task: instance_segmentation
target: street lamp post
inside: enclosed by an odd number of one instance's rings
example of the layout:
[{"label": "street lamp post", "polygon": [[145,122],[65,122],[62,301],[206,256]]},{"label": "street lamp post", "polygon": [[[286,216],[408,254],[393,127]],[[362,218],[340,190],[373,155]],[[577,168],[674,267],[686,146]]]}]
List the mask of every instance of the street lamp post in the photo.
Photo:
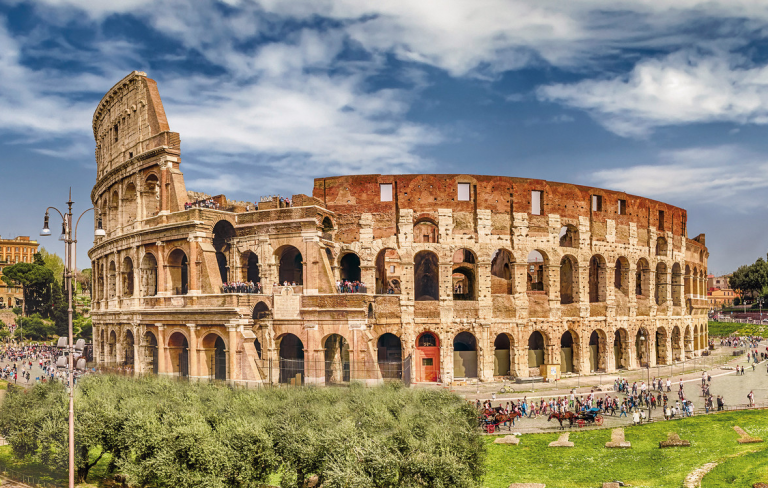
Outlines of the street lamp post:
[{"label": "street lamp post", "polygon": [[[67,203],[67,212],[64,214],[55,207],[48,207],[45,214],[44,225],[40,235],[46,237],[51,235],[49,224],[49,210],[53,208],[62,218],[62,233],[59,239],[65,243],[65,277],[67,289],[68,309],[68,345],[66,349],[68,353],[68,384],[69,406],[68,424],[69,470],[69,488],[74,488],[75,459],[74,452],[74,368],[73,361],[74,356],[73,333],[73,303],[72,280],[74,268],[74,251],[77,240],[77,229],[80,220],[89,210],[95,210],[94,206],[83,212],[79,217],[73,229],[72,223],[73,217],[72,211],[71,188]],[[94,236],[104,236],[105,232],[102,228],[101,217],[99,212],[98,224]]]},{"label": "street lamp post", "polygon": [[[646,338],[644,332],[640,337],[640,342],[644,342],[646,346],[646,353],[647,353],[646,357],[647,379],[647,390],[650,391],[650,341]],[[649,402],[648,405],[648,420],[651,421],[651,407]]]}]

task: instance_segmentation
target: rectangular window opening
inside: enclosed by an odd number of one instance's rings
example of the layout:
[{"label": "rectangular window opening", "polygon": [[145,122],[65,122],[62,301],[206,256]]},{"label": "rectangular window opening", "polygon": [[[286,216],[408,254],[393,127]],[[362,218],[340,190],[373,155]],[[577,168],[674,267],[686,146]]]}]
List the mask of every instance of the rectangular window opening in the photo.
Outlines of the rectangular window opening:
[{"label": "rectangular window opening", "polygon": [[395,267],[396,266],[392,265],[390,267],[390,274],[395,273]]},{"label": "rectangular window opening", "polygon": [[531,213],[534,215],[542,215],[542,191],[534,190],[531,193]]},{"label": "rectangular window opening", "polygon": [[627,215],[627,204],[626,200],[620,199],[618,201],[618,214],[621,215]]},{"label": "rectangular window opening", "polygon": [[458,183],[458,201],[470,201],[470,183]]},{"label": "rectangular window opening", "polygon": [[380,184],[380,200],[383,202],[388,202],[393,200],[393,186],[390,182],[389,184]]},{"label": "rectangular window opening", "polygon": [[433,358],[422,358],[422,365],[425,366],[433,366]]},{"label": "rectangular window opening", "polygon": [[661,209],[658,213],[658,219],[659,223],[658,228],[660,230],[664,230],[664,224],[665,216],[664,211],[661,211]]},{"label": "rectangular window opening", "polygon": [[592,195],[592,211],[595,212],[601,212],[602,210],[602,204],[603,200],[601,195]]},{"label": "rectangular window opening", "polygon": [[118,142],[118,134],[119,136],[118,128],[118,124],[115,124],[114,127],[114,142]]}]

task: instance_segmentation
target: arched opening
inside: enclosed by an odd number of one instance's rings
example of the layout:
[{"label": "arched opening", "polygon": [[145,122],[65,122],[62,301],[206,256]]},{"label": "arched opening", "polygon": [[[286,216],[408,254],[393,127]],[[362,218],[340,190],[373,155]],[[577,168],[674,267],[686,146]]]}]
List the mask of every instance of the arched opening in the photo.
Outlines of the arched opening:
[{"label": "arched opening", "polygon": [[[227,376],[227,350],[224,340],[217,333],[209,333],[203,337],[201,344],[204,352],[205,359],[200,372],[201,376],[206,375],[212,379],[217,380],[226,380]],[[208,371],[203,371],[204,367]]]},{"label": "arched opening", "polygon": [[629,261],[624,257],[619,257],[616,262],[614,272],[614,288],[620,291],[625,296],[629,296]]},{"label": "arched opening", "polygon": [[124,334],[122,347],[123,353],[123,360],[122,364],[125,366],[134,367],[134,362],[135,358],[134,351],[134,344],[135,344],[133,332],[129,329],[126,329]]},{"label": "arched opening", "polygon": [[606,333],[599,329],[591,333],[589,342],[590,366],[590,372],[601,371],[606,371],[605,351],[606,349]]},{"label": "arched opening", "polygon": [[116,285],[117,277],[116,266],[114,261],[110,261],[108,271],[109,293],[108,298],[112,299],[116,298]]},{"label": "arched opening", "polygon": [[658,256],[666,256],[668,250],[667,243],[666,239],[662,237],[658,237],[656,242],[656,246],[655,255]]},{"label": "arched opening", "polygon": [[393,334],[389,333],[385,333],[380,336],[377,342],[377,356],[379,369],[383,379],[402,379],[402,347],[400,338]]},{"label": "arched opening", "polygon": [[616,369],[629,369],[629,360],[627,346],[628,338],[628,334],[626,330],[622,328],[617,330],[614,335],[614,340],[613,347]]},{"label": "arched opening", "polygon": [[637,262],[636,277],[636,296],[644,298],[650,298],[650,269],[647,261],[643,257]]},{"label": "arched opening", "polygon": [[571,331],[567,331],[561,336],[560,353],[561,372],[566,373],[572,373],[578,368],[574,368],[574,340]]},{"label": "arched opening", "polygon": [[108,359],[110,364],[117,364],[117,337],[116,333],[113,329],[109,334],[108,351]]},{"label": "arched opening", "polygon": [[260,283],[260,272],[258,260],[258,256],[253,251],[246,251],[242,256],[241,261],[243,269],[244,281],[256,284],[256,283]]},{"label": "arched opening", "polygon": [[181,332],[174,332],[170,337],[168,341],[168,350],[170,358],[170,362],[172,373],[176,374],[182,377],[188,377],[189,373],[189,347],[187,339]]},{"label": "arched opening", "polygon": [[667,302],[668,289],[667,274],[667,266],[663,262],[659,262],[656,267],[655,286],[654,294],[656,304],[660,306]]},{"label": "arched opening", "polygon": [[140,272],[141,276],[141,296],[155,296],[157,292],[157,262],[155,256],[150,253],[146,253],[141,262]]},{"label": "arched opening", "polygon": [[452,274],[453,298],[455,300],[477,300],[475,275],[473,270],[466,267],[455,268]]},{"label": "arched opening", "polygon": [[171,252],[168,258],[168,266],[170,274],[171,292],[176,295],[186,295],[188,292],[188,259],[186,253],[182,250],[178,248]]},{"label": "arched opening", "polygon": [[681,361],[683,358],[683,351],[680,330],[678,326],[674,326],[672,330],[671,338],[671,342],[672,356],[673,361]]},{"label": "arched opening", "polygon": [[414,292],[416,301],[422,301],[439,300],[439,262],[436,254],[429,251],[420,251],[414,258]]},{"label": "arched opening", "polygon": [[220,220],[213,228],[213,237],[212,241],[216,256],[221,282],[226,283],[230,282],[229,275],[228,256],[230,252],[232,239],[236,236],[234,226],[229,222],[225,220]]},{"label": "arched opening", "polygon": [[350,381],[350,359],[348,342],[340,334],[331,334],[325,341],[324,345],[325,359],[325,384],[336,384],[345,383]]},{"label": "arched opening", "polygon": [[105,332],[103,328],[100,332],[99,339],[99,355],[100,359],[102,362],[106,362],[108,358],[105,355],[105,351],[106,343]]},{"label": "arched opening", "polygon": [[494,376],[515,376],[514,366],[515,364],[513,340],[509,334],[503,333],[497,335],[494,341]]},{"label": "arched opening", "polygon": [[491,267],[491,294],[515,294],[514,277],[514,259],[510,251],[503,249],[497,249],[492,256]]},{"label": "arched opening", "polygon": [[123,261],[121,269],[122,285],[122,295],[125,297],[129,297],[133,296],[134,280],[134,276],[133,263],[131,257],[126,257]]},{"label": "arched opening", "polygon": [[333,235],[334,227],[333,223],[330,218],[326,216],[322,219],[321,226],[322,238],[326,240],[333,241]]},{"label": "arched opening", "polygon": [[144,183],[144,188],[142,192],[142,201],[144,209],[144,218],[149,218],[157,215],[159,209],[160,187],[159,181],[157,175],[151,174],[146,179]]},{"label": "arched opening", "polygon": [[645,328],[640,328],[636,335],[635,348],[638,361],[638,366],[645,367],[649,365],[650,355],[649,357],[650,349],[650,336]]},{"label": "arched opening", "polygon": [[528,343],[528,368],[538,368],[545,363],[545,340],[543,335],[540,331],[535,331],[529,336]]},{"label": "arched opening", "polygon": [[278,271],[280,284],[286,284],[290,285],[295,284],[299,286],[303,285],[303,259],[301,254],[298,249],[289,245],[283,247],[278,250],[279,262],[279,269]]},{"label": "arched opening", "polygon": [[423,382],[438,382],[440,378],[440,351],[439,342],[436,336],[430,332],[425,332],[417,337],[416,357],[417,379]]},{"label": "arched opening", "polygon": [[133,183],[129,183],[126,187],[123,200],[126,224],[131,224],[136,221],[138,204],[136,187]]},{"label": "arched opening", "polygon": [[478,378],[477,348],[477,341],[473,334],[466,332],[460,332],[454,339],[453,345],[454,351],[454,378]]},{"label": "arched opening", "polygon": [[120,218],[120,208],[119,195],[117,190],[113,190],[111,198],[109,208],[109,232],[114,231],[121,225]]},{"label": "arched opening", "polygon": [[561,227],[559,235],[559,246],[562,247],[579,248],[579,241],[578,230],[575,226],[571,225],[566,225]]},{"label": "arched opening", "polygon": [[683,302],[683,296],[682,298],[683,288],[683,278],[681,270],[681,265],[678,263],[674,263],[672,267],[672,298],[673,306],[677,307],[681,307]]},{"label": "arched opening", "polygon": [[155,336],[152,332],[148,331],[144,334],[143,344],[144,346],[144,365],[143,372],[151,372],[154,374],[158,374],[158,343]]},{"label": "arched opening", "polygon": [[590,303],[606,302],[606,282],[605,271],[606,273],[605,261],[603,257],[599,255],[593,255],[590,260],[589,265],[589,299]]},{"label": "arched opening", "polygon": [[414,243],[438,243],[439,237],[439,231],[438,227],[434,222],[427,220],[423,220],[414,224],[413,229]]},{"label": "arched opening", "polygon": [[350,252],[343,256],[340,261],[340,277],[342,281],[357,282],[361,282],[361,262],[358,255]]},{"label": "arched opening", "polygon": [[371,303],[369,303],[367,309],[367,318],[370,320],[374,320],[375,318],[373,304]]},{"label": "arched opening", "polygon": [[577,301],[578,295],[577,275],[578,265],[576,260],[573,256],[567,255],[562,258],[560,264],[560,303],[564,305],[573,303]]},{"label": "arched opening", "polygon": [[541,251],[533,250],[529,254],[527,260],[527,291],[547,291],[546,281],[544,271],[546,263],[545,255]]},{"label": "arched opening", "polygon": [[667,343],[667,334],[665,329],[660,327],[657,330],[655,334],[656,352],[655,360],[657,365],[664,365],[669,364],[668,352]]},{"label": "arched opening", "polygon": [[255,306],[252,313],[252,318],[255,320],[259,320],[266,319],[271,317],[271,312],[268,305],[264,302],[260,300]]},{"label": "arched opening", "polygon": [[302,341],[296,336],[292,334],[285,334],[279,341],[279,366],[280,370],[278,382],[297,386],[303,384],[304,374],[304,351]]},{"label": "arched opening", "polygon": [[381,250],[377,255],[375,263],[376,267],[376,294],[400,294],[400,272],[401,266],[399,253],[394,249],[387,248]]}]

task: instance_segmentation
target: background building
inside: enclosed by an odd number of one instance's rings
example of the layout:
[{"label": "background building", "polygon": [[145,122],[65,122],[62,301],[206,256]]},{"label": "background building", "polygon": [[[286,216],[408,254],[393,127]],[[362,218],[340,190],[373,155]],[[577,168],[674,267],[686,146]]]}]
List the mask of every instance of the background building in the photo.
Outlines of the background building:
[{"label": "background building", "polygon": [[[133,72],[109,91],[94,113],[93,128],[96,144],[97,178],[91,197],[102,216],[107,236],[95,240],[92,250],[94,341],[100,365],[124,365],[139,371],[254,384],[264,382],[329,384],[354,380],[372,383],[388,380],[449,383],[457,378],[489,381],[499,377],[584,373],[668,364],[701,354],[707,345],[706,250],[704,234],[688,239],[686,210],[621,192],[534,179],[467,175],[361,175],[316,178],[310,195],[297,193],[289,199],[259,198],[258,209],[218,196],[201,200],[184,186],[179,134],[170,131],[156,84],[143,73]],[[224,283],[261,282],[264,294],[225,293]],[[338,281],[363,282],[362,293],[339,293]]]},{"label": "background building", "polygon": [[[22,262],[31,263],[34,261],[34,255],[37,251],[38,243],[27,236],[20,236],[13,239],[2,239],[0,236],[0,277],[1,277],[3,268],[7,266]],[[8,285],[0,278],[0,308],[11,308],[22,305],[23,300],[23,295],[22,288]]]}]

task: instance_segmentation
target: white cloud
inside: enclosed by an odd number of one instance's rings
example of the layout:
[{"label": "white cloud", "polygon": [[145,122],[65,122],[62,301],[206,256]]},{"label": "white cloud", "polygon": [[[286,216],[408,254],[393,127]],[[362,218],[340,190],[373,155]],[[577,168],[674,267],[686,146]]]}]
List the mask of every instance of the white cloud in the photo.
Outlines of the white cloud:
[{"label": "white cloud", "polygon": [[660,59],[647,59],[638,63],[629,75],[600,80],[587,80],[573,84],[559,84],[540,87],[537,92],[540,99],[561,103],[588,111],[594,118],[608,129],[622,136],[645,136],[655,127],[701,122],[723,121],[727,122],[768,124],[768,67],[751,65],[743,59],[723,53],[704,55],[698,53],[678,52]]},{"label": "white cloud", "polygon": [[[748,151],[736,145],[726,145],[713,147],[700,147],[662,152],[659,156],[660,164],[650,165],[637,165],[628,167],[602,170],[593,173],[592,180],[596,185],[647,197],[688,202],[720,204],[728,202],[733,209],[744,209],[763,206],[767,203],[765,190],[768,186],[768,157]],[[738,205],[733,205],[733,198],[740,194]]]}]

